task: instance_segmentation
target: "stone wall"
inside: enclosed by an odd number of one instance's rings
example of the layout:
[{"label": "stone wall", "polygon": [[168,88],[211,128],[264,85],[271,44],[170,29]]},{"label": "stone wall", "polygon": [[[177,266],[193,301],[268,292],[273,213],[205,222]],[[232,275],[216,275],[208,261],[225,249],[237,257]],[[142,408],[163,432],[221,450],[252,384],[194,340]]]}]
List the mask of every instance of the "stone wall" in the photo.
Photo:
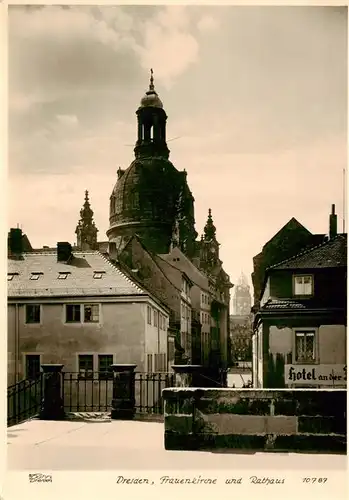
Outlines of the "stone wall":
[{"label": "stone wall", "polygon": [[220,449],[224,448],[257,451],[279,451],[346,452],[346,390],[283,390],[217,389],[173,388],[163,390],[165,405],[165,448],[171,450]]}]

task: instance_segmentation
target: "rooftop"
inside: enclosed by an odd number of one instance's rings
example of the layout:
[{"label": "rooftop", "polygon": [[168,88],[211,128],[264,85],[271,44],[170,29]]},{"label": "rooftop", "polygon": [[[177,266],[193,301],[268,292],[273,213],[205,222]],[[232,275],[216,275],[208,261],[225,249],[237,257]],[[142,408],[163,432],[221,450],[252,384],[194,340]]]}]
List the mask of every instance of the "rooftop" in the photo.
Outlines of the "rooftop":
[{"label": "rooftop", "polygon": [[344,234],[340,234],[334,238],[326,241],[321,244],[303,251],[292,257],[270,267],[268,270],[301,269],[333,268],[347,266],[347,236]]},{"label": "rooftop", "polygon": [[57,261],[57,251],[52,251],[23,253],[20,259],[8,259],[8,297],[51,296],[106,295],[118,295],[118,296],[147,294],[144,290],[130,279],[119,269],[97,251],[74,252],[72,258],[65,262]]}]

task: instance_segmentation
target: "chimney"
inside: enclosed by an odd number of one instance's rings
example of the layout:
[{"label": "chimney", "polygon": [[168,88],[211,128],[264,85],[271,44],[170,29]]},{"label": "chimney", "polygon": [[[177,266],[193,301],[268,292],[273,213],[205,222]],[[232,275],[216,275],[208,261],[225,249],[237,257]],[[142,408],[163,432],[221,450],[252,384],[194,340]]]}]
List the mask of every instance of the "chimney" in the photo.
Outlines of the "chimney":
[{"label": "chimney", "polygon": [[22,230],[19,228],[11,228],[9,233],[8,236],[8,251],[9,255],[18,255],[22,254],[23,250],[23,239]]},{"label": "chimney", "polygon": [[58,242],[57,245],[57,261],[60,262],[67,262],[72,256],[72,247],[70,243],[68,242]]},{"label": "chimney", "polygon": [[335,206],[336,205],[332,204],[332,211],[329,217],[329,239],[332,239],[337,236],[337,216],[335,213]]}]

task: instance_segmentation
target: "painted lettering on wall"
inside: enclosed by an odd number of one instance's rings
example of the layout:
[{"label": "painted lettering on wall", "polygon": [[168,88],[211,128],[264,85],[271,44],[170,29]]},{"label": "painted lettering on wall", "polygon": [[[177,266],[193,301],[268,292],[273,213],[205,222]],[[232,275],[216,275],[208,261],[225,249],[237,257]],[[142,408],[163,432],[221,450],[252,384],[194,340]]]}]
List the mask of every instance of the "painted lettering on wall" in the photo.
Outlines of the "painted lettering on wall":
[{"label": "painted lettering on wall", "polygon": [[291,365],[287,364],[284,368],[285,384],[288,385],[310,385],[333,386],[344,386],[347,382],[347,375],[346,373],[347,369],[346,365],[328,365],[324,364],[314,365]]}]

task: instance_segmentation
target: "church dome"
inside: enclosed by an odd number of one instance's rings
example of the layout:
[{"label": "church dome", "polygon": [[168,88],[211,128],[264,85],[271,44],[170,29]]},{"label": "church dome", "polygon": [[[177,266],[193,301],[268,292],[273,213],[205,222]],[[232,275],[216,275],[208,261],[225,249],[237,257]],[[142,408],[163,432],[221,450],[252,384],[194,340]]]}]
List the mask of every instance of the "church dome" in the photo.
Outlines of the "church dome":
[{"label": "church dome", "polygon": [[121,173],[119,178],[113,189],[110,200],[110,225],[115,227],[130,222],[138,222],[150,220],[162,222],[166,223],[171,221],[173,217],[179,189],[179,173],[170,161],[164,158],[149,157],[135,159],[124,173]]}]

